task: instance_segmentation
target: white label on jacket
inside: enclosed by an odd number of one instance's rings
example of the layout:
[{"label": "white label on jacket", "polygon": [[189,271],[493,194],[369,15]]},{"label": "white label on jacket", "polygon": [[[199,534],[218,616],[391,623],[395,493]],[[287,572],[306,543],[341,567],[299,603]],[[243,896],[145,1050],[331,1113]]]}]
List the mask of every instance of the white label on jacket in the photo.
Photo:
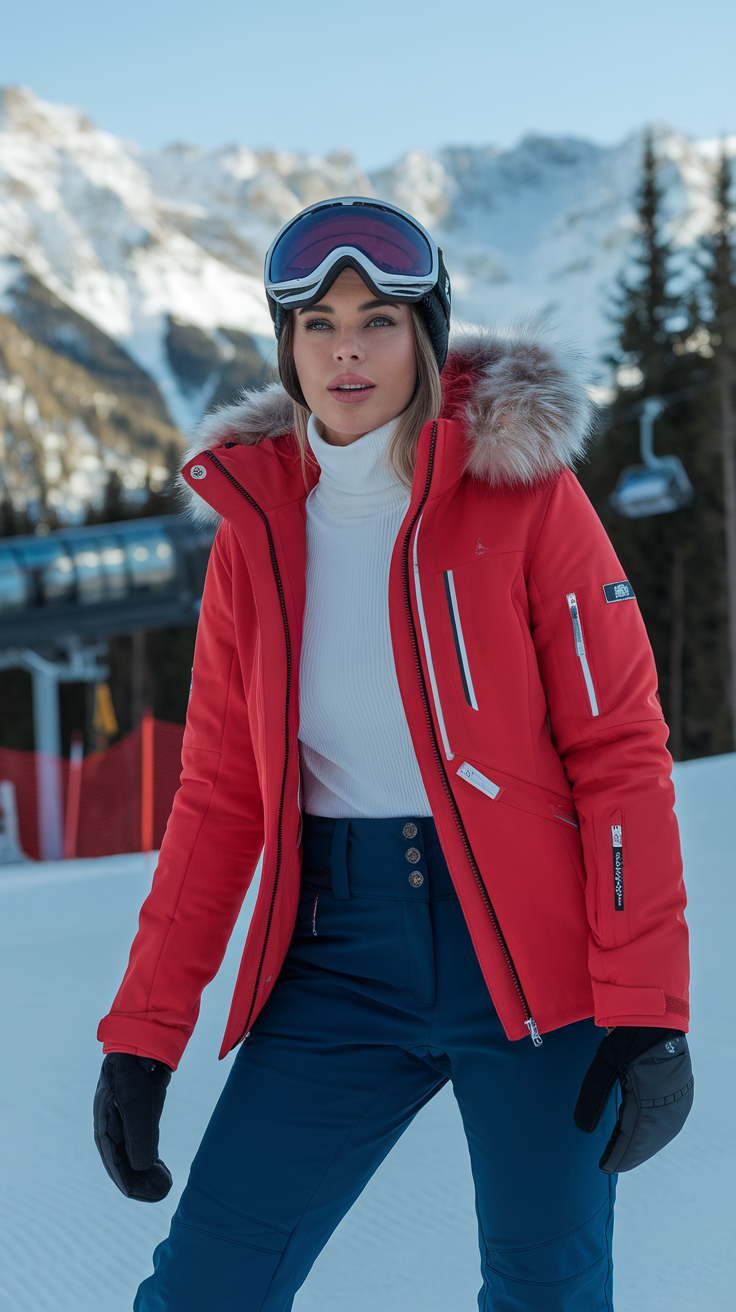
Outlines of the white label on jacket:
[{"label": "white label on jacket", "polygon": [[614,883],[614,900],[615,910],[620,911],[624,910],[623,879],[623,864],[622,829],[620,825],[611,825],[612,840]]},{"label": "white label on jacket", "polygon": [[493,799],[498,796],[502,789],[467,762],[465,762],[457,769],[457,774],[469,783]]},{"label": "white label on jacket", "polygon": [[628,599],[636,599],[632,586],[626,579],[621,581],[609,584],[603,585],[604,595],[608,604]]},{"label": "white label on jacket", "polygon": [[190,475],[193,479],[198,480],[204,479],[207,475],[207,471],[205,467],[201,465],[193,465],[190,469]]}]

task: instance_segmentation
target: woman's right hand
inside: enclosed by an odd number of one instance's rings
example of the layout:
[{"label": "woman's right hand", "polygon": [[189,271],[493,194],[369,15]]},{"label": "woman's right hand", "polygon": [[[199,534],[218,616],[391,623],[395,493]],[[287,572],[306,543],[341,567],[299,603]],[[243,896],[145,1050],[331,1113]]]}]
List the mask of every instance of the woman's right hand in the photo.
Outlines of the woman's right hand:
[{"label": "woman's right hand", "polygon": [[118,1052],[105,1055],[94,1101],[94,1132],[95,1142],[108,1175],[127,1197],[148,1202],[157,1202],[166,1197],[173,1183],[169,1170],[158,1156],[159,1122],[172,1072],[163,1062]]}]

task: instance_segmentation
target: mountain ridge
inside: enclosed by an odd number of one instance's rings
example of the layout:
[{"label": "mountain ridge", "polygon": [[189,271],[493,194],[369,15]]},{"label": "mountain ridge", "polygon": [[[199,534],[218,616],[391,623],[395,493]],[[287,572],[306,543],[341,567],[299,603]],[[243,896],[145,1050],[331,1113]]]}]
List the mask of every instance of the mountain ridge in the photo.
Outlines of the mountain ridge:
[{"label": "mountain ridge", "polygon": [[[616,278],[628,265],[643,133],[635,133],[617,146],[602,146],[581,138],[530,134],[513,148],[450,145],[433,154],[418,149],[368,175],[345,149],[326,156],[228,145],[209,152],[181,142],[152,152],[97,128],[79,109],[46,103],[24,87],[0,90],[0,312],[26,336],[26,352],[55,350],[46,326],[19,322],[23,278],[44,289],[69,311],[67,327],[56,305],[57,327],[72,333],[76,314],[109,338],[132,364],[119,367],[133,379],[138,368],[152,379],[161,402],[153,404],[168,435],[146,457],[143,433],[117,426],[117,456],[163,467],[162,450],[178,433],[189,433],[207,406],[268,377],[275,361],[271,324],[262,289],[262,256],[277,228],[307,203],[339,194],[373,194],[408,209],[430,228],[446,255],[458,318],[483,324],[541,314],[600,359],[611,331],[605,313]],[[710,190],[719,141],[695,142],[663,125],[655,129],[670,228],[685,276],[695,241],[708,227],[712,211]],[[17,496],[24,460],[30,469],[52,429],[58,451],[71,441],[67,411],[49,412],[5,448]],[[105,439],[84,419],[90,471],[97,442],[98,474],[71,487],[67,473],[52,482],[62,511],[78,517],[110,465],[110,429]],[[14,422],[2,390],[13,386],[0,324],[0,419],[13,440]],[[28,475],[25,494],[30,502],[42,492]],[[101,391],[92,370],[88,390]],[[736,155],[736,136],[727,147]]]}]

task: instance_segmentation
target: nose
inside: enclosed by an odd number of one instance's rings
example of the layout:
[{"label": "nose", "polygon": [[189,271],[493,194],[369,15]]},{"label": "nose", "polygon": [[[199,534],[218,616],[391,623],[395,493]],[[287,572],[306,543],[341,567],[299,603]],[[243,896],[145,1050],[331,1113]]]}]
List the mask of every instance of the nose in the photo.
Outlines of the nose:
[{"label": "nose", "polygon": [[357,362],[365,359],[366,353],[359,334],[349,330],[345,330],[339,336],[334,349],[334,358],[336,363]]}]

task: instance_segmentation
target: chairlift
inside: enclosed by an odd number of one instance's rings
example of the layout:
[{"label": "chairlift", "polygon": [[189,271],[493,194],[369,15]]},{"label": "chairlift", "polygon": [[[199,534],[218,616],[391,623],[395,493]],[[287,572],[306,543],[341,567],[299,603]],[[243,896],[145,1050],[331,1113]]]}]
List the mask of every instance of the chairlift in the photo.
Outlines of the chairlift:
[{"label": "chairlift", "polygon": [[640,451],[643,464],[628,466],[623,470],[609,499],[612,506],[618,513],[628,518],[638,518],[671,512],[690,504],[694,496],[693,488],[681,461],[675,456],[656,457],[653,450],[653,424],[673,398],[648,397],[643,401],[640,412]]}]

